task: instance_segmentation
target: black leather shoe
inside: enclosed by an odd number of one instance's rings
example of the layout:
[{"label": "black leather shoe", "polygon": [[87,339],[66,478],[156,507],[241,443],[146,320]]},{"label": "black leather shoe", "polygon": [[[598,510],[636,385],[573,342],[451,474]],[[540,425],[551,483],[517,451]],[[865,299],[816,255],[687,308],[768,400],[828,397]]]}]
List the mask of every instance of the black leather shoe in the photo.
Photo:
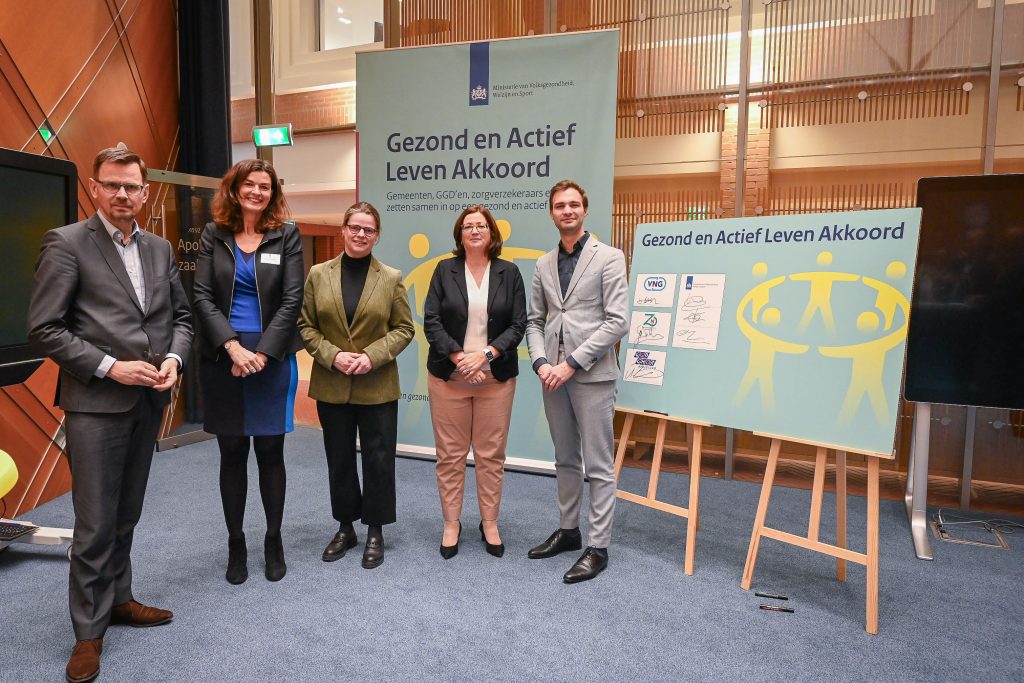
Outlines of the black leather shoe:
[{"label": "black leather shoe", "polygon": [[558,529],[543,543],[535,547],[528,552],[529,559],[540,559],[552,557],[562,552],[572,550],[578,550],[582,548],[582,537],[578,528],[572,530]]},{"label": "black leather shoe", "polygon": [[265,538],[265,576],[269,581],[274,582],[281,580],[285,575],[287,570],[284,557],[282,540],[280,534],[272,536],[268,534]]},{"label": "black leather shoe", "polygon": [[440,554],[443,559],[447,560],[457,555],[459,548],[459,541],[461,537],[461,530],[462,532],[461,522],[459,522],[459,530],[457,539],[455,544],[451,546],[440,545]]},{"label": "black leather shoe", "polygon": [[607,550],[602,548],[588,547],[582,555],[563,577],[563,581],[568,584],[576,583],[589,580],[594,578],[608,566],[608,555]]},{"label": "black leather shoe", "polygon": [[505,547],[504,543],[494,544],[489,543],[486,538],[481,521],[479,528],[482,540],[486,547],[487,552],[493,556],[498,558],[502,557],[505,551]]},{"label": "black leather shoe", "polygon": [[245,582],[248,576],[247,567],[247,551],[245,538],[244,535],[239,538],[229,538],[229,549],[228,564],[225,576],[226,580],[233,585],[237,585]]},{"label": "black leather shoe", "polygon": [[322,556],[323,562],[332,562],[342,558],[346,554],[347,550],[357,545],[358,539],[355,532],[340,531],[335,534],[332,540],[325,549]]},{"label": "black leather shoe", "polygon": [[362,559],[362,567],[366,569],[372,569],[381,565],[384,560],[383,542],[382,538],[372,536],[367,538]]}]

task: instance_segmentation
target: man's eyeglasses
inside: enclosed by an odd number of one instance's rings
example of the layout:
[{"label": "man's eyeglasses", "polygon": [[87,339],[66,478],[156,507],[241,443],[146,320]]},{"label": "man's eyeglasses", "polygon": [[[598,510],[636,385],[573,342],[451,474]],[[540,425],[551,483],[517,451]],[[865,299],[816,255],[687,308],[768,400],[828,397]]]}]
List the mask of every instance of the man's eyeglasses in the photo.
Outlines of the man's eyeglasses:
[{"label": "man's eyeglasses", "polygon": [[352,225],[346,225],[345,228],[350,235],[357,236],[360,232],[364,233],[366,237],[371,238],[375,237],[378,233],[380,231],[376,228]]},{"label": "man's eyeglasses", "polygon": [[115,195],[119,193],[123,188],[127,196],[132,197],[139,195],[146,186],[132,183],[122,183],[111,181],[105,181],[98,180],[94,181],[108,194]]},{"label": "man's eyeglasses", "polygon": [[467,232],[485,232],[489,230],[489,226],[486,224],[463,224],[461,227],[462,231]]}]

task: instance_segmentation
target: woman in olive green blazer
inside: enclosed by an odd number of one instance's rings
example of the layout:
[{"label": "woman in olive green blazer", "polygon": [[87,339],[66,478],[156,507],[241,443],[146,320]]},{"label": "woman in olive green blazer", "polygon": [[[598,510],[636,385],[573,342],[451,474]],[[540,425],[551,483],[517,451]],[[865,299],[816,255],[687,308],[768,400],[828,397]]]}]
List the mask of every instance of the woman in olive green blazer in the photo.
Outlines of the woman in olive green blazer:
[{"label": "woman in olive green blazer", "polygon": [[[336,561],[359,542],[352,523],[359,519],[368,526],[362,565],[370,570],[384,561],[382,526],[396,521],[395,469],[398,405],[400,390],[396,357],[410,344],[415,330],[401,271],[385,265],[372,256],[372,248],[380,238],[380,218],[374,206],[361,201],[347,209],[343,222],[345,250],[338,258],[313,266],[305,283],[304,300],[298,324],[306,349],[314,359],[310,379],[309,396],[317,401],[317,410],[323,431],[333,516],[341,526],[321,556],[324,561]],[[356,467],[357,435],[362,459],[363,481],[361,490]]]}]

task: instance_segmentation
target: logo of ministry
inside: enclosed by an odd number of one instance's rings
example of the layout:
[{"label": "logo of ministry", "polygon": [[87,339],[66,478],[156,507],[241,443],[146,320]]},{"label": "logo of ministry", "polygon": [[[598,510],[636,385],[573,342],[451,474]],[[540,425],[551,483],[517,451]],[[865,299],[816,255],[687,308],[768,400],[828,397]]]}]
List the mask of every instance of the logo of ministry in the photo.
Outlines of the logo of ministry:
[{"label": "logo of ministry", "polygon": [[472,101],[487,101],[488,95],[487,88],[482,85],[477,85],[471,89],[470,96]]},{"label": "logo of ministry", "polygon": [[[736,310],[737,325],[750,342],[748,365],[734,397],[734,405],[740,405],[746,400],[754,386],[758,384],[761,407],[766,415],[775,415],[774,365],[778,354],[801,355],[814,348],[822,357],[849,360],[849,385],[838,414],[838,424],[851,426],[866,396],[877,424],[884,425],[891,419],[883,378],[887,356],[906,339],[910,304],[906,296],[892,284],[863,275],[831,271],[832,253],[824,251],[817,255],[819,270],[781,275],[767,280],[768,266],[760,261],[751,269],[754,277],[763,281],[753,286],[742,298]],[[901,280],[907,273],[906,264],[894,260],[886,266],[885,277],[891,281]],[[834,293],[842,300],[847,319],[840,318],[838,331],[832,307]],[[802,312],[791,302],[801,300],[798,291],[807,293]],[[772,305],[773,289],[781,303]],[[795,319],[800,318],[795,324],[782,325]]]}]

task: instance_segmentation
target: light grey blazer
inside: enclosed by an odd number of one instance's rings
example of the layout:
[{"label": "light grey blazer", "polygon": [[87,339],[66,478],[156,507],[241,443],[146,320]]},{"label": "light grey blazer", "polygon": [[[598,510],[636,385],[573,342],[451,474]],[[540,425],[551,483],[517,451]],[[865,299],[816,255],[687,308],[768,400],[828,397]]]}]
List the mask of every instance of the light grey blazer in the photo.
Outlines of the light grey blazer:
[{"label": "light grey blazer", "polygon": [[624,255],[619,249],[600,243],[591,235],[584,246],[564,298],[561,293],[558,274],[558,247],[538,259],[532,283],[531,304],[526,327],[526,337],[532,363],[544,356],[552,365],[556,364],[560,328],[567,357],[570,353],[581,367],[573,377],[578,382],[593,382],[617,379],[619,372],[618,360],[614,346],[627,332],[628,288]]}]

